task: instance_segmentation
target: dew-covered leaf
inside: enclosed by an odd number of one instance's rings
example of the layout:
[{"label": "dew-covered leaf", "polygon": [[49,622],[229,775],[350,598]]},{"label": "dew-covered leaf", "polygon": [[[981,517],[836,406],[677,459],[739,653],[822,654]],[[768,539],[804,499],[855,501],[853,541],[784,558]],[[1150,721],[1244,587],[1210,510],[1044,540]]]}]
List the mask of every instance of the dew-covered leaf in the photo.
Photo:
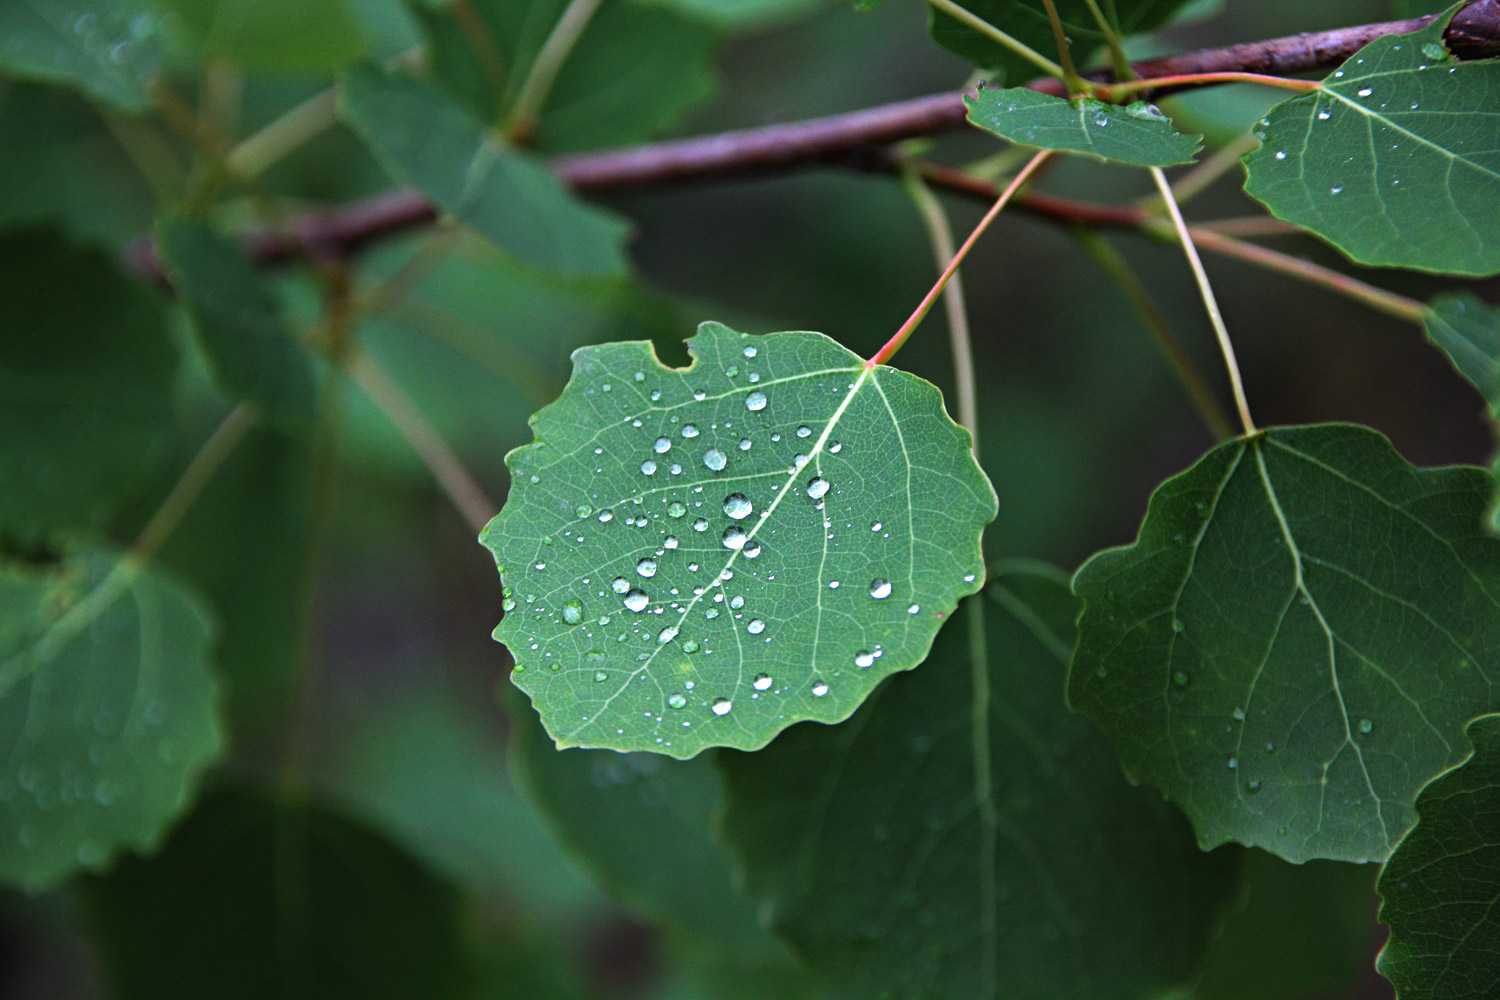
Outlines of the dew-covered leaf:
[{"label": "dew-covered leaf", "polygon": [[1413,803],[1423,783],[1465,756],[1462,726],[1493,703],[1500,674],[1500,543],[1481,526],[1493,484],[1482,470],[1464,467],[1419,470],[1403,460],[1384,437],[1365,427],[1331,424],[1277,429],[1222,445],[1156,490],[1135,543],[1095,555],[1077,573],[1073,587],[1085,602],[1070,682],[1070,699],[1113,738],[1128,773],[1184,807],[1205,849],[1231,840],[1263,848],[1294,862],[1320,858],[1360,862],[1384,860],[1414,820]]},{"label": "dew-covered leaf", "polygon": [[526,264],[563,273],[589,274],[621,273],[627,269],[623,244],[628,228],[618,218],[574,200],[540,160],[502,144],[461,106],[423,82],[362,65],[345,74],[340,90],[340,113],[347,124],[359,133],[395,179],[416,185],[444,209]]},{"label": "dew-covered leaf", "polygon": [[516,659],[515,681],[531,698],[557,745],[653,751],[687,759],[709,745],[756,749],[797,720],[841,721],[887,675],[917,666],[956,600],[981,586],[980,534],[997,509],[995,495],[933,385],[894,368],[873,367],[822,334],[799,332],[753,337],[707,322],[687,345],[695,360],[687,369],[665,368],[645,341],[580,348],[572,377],[559,400],[532,417],[537,441],[506,456],[513,482],[506,505],[481,536],[504,576],[506,615],[495,633]]},{"label": "dew-covered leaf", "polygon": [[983,88],[975,96],[966,98],[969,123],[1012,142],[1032,147],[1081,153],[1101,160],[1139,166],[1164,166],[1192,162],[1201,144],[1201,136],[1183,134],[1174,128],[1170,119],[1149,103],[1137,102],[1124,106],[1110,104],[1088,97],[1070,100],[1019,87],[1015,88]]},{"label": "dew-covered leaf", "polygon": [[1376,963],[1379,971],[1394,984],[1402,1000],[1486,1000],[1500,994],[1500,918],[1495,905],[1500,896],[1500,844],[1495,836],[1500,827],[1500,716],[1490,715],[1473,721],[1466,730],[1475,750],[1468,762],[1431,782],[1417,799],[1418,822],[1386,864],[1377,886],[1382,898],[1380,918],[1392,932]]},{"label": "dew-covered leaf", "polygon": [[158,245],[165,265],[185,305],[206,356],[217,380],[233,395],[255,404],[268,419],[295,426],[310,422],[316,409],[316,385],[312,360],[284,322],[278,304],[241,249],[203,223],[185,218],[164,221],[158,228]]},{"label": "dew-covered leaf", "polygon": [[149,850],[181,811],[199,774],[219,753],[221,738],[217,716],[217,685],[207,660],[213,627],[198,598],[162,575],[114,552],[86,549],[49,568],[0,567],[0,731],[5,763],[0,777],[0,880],[32,889],[49,887],[80,868],[98,868],[123,849]]},{"label": "dew-covered leaf", "polygon": [[1429,339],[1446,354],[1456,370],[1475,386],[1488,402],[1493,413],[1500,417],[1500,311],[1469,294],[1451,293],[1438,296],[1430,304],[1424,316],[1424,325]]},{"label": "dew-covered leaf", "polygon": [[723,823],[725,838],[741,859],[746,887],[761,903],[764,915],[838,996],[899,998],[941,995],[1021,1000],[1062,997],[1156,998],[1195,979],[1224,909],[1237,896],[1239,857],[1233,852],[1201,853],[1181,815],[1152,791],[1128,785],[1106,740],[1065,706],[1064,681],[1077,605],[1061,572],[1028,563],[1002,565],[982,595],[967,602],[934,646],[932,661],[921,673],[891,679],[848,723],[837,728],[797,726],[758,754],[722,754],[729,800]]},{"label": "dew-covered leaf", "polygon": [[1324,80],[1318,90],[1288,100],[1271,110],[1258,132],[1262,145],[1245,157],[1246,190],[1277,217],[1310,230],[1362,264],[1484,276],[1500,272],[1500,226],[1494,225],[1500,198],[1500,60],[1456,61],[1444,47],[1443,32],[1450,18],[1443,15],[1416,33],[1381,37],[1367,45]]},{"label": "dew-covered leaf", "polygon": [[345,0],[154,0],[157,5],[170,13],[174,36],[196,58],[203,61],[226,60],[244,69],[285,74],[326,72],[339,69],[364,53],[365,43],[359,24],[351,15]]},{"label": "dew-covered leaf", "polygon": [[166,329],[165,310],[155,293],[124,276],[102,252],[80,250],[48,232],[28,231],[5,236],[0,247],[7,265],[0,274],[0,431],[0,534],[33,541],[53,530],[94,527],[122,501],[132,496],[161,453],[174,424],[171,392],[179,355]]},{"label": "dew-covered leaf", "polygon": [[[930,12],[929,31],[936,42],[981,67],[998,71],[1003,82],[1018,84],[1038,75],[1038,69],[989,37],[934,7]],[[960,6],[1037,51],[1050,56],[1055,52],[1055,44],[1043,0],[961,0]],[[1100,5],[1107,12],[1116,12],[1116,27],[1125,34],[1147,31],[1168,21],[1189,0],[1114,0]],[[1084,0],[1058,0],[1057,6],[1076,57],[1084,61],[1090,53],[1102,47],[1105,40]]]},{"label": "dew-covered leaf", "polygon": [[143,112],[151,106],[148,86],[160,67],[160,28],[150,3],[139,0],[77,0],[68,4],[55,0],[9,0],[0,6],[0,74],[68,85],[128,112]]},{"label": "dew-covered leaf", "polygon": [[[82,883],[79,898],[91,926],[99,975],[116,997],[251,999],[269,997],[386,998],[536,995],[473,989],[474,967],[465,947],[465,910],[457,893],[413,858],[366,827],[325,806],[289,796],[283,802],[263,791],[228,784],[211,791],[152,858],[127,860],[105,877]],[[507,950],[512,944],[502,935],[489,935],[487,950]]]}]

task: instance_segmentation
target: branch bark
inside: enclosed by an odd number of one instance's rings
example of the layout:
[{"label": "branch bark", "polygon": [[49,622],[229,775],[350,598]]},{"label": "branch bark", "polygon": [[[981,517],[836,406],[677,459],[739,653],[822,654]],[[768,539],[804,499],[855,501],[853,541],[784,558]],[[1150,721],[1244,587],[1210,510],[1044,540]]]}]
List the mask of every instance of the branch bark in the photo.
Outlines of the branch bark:
[{"label": "branch bark", "polygon": [[[871,150],[896,141],[933,134],[962,126],[965,116],[962,92],[931,95],[832,116],[588,154],[559,157],[551,162],[557,176],[578,193],[602,193],[780,172],[811,165],[832,164],[886,170],[890,159]],[[418,191],[397,190],[331,210],[300,215],[279,226],[248,231],[243,238],[248,252],[260,265],[273,265],[302,257],[343,257],[387,236],[431,223],[439,210]],[[1147,79],[1196,73],[1241,71],[1291,76],[1336,65],[1378,36],[1416,31],[1436,15],[1361,25],[1214,48],[1135,63],[1135,75]],[[1459,57],[1469,59],[1500,55],[1500,0],[1478,0],[1456,14],[1445,35],[1447,43]],[[164,286],[166,278],[151,238],[142,236],[125,250],[128,268]],[[1061,95],[1064,89],[1058,80],[1042,79],[1028,85],[1036,90]],[[1130,224],[1105,212],[1102,218],[1073,221]],[[1109,72],[1091,74],[1092,79],[1109,80]],[[1038,196],[1031,197],[1029,207],[1039,210]]]}]

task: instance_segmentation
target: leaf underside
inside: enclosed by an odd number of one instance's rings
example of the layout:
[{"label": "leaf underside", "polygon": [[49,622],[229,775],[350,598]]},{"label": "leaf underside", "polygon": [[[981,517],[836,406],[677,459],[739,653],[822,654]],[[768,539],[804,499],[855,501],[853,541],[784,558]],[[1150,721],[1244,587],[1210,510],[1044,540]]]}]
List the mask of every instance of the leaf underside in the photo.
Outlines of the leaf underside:
[{"label": "leaf underside", "polygon": [[1362,862],[1384,860],[1414,820],[1413,803],[1424,782],[1466,756],[1463,726],[1493,705],[1500,670],[1500,544],[1481,525],[1493,484],[1482,470],[1461,467],[1423,470],[1409,466],[1377,432],[1344,424],[1275,429],[1222,445],[1155,491],[1136,543],[1096,555],[1077,572],[1073,588],[1086,601],[1070,681],[1070,699],[1112,737],[1128,773],[1183,806],[1205,849],[1231,840],[1263,848],[1294,862],[1317,858]]},{"label": "leaf underside", "polygon": [[971,455],[968,435],[948,418],[937,389],[915,376],[864,361],[822,334],[800,332],[751,337],[708,322],[688,344],[695,363],[686,369],[663,368],[646,342],[611,343],[576,351],[574,374],[559,400],[532,417],[537,441],[507,456],[513,484],[505,507],[481,534],[505,580],[507,613],[495,633],[515,658],[514,682],[529,695],[558,745],[653,751],[686,758],[711,745],[757,749],[790,724],[807,719],[833,723],[846,718],[884,676],[917,666],[957,599],[983,585],[979,535],[996,510],[995,494]]},{"label": "leaf underside", "polygon": [[1179,133],[1163,113],[1143,101],[1124,106],[1113,105],[1091,98],[1065,99],[1024,88],[983,88],[975,96],[966,98],[969,123],[1000,137],[1022,145],[1084,154],[1104,161],[1139,166],[1165,166],[1192,162],[1201,144],[1201,136]]},{"label": "leaf underside", "polygon": [[1262,145],[1245,157],[1245,190],[1281,219],[1309,229],[1360,263],[1468,275],[1500,273],[1500,226],[1496,225],[1500,190],[1500,60],[1455,62],[1444,47],[1445,15],[1417,33],[1382,37],[1368,44],[1324,81],[1320,90],[1296,97],[1273,108],[1257,132]]},{"label": "leaf underside", "polygon": [[1131,787],[1121,776],[1112,750],[1091,724],[1066,711],[1062,690],[1077,605],[1060,572],[1033,564],[1003,564],[981,597],[969,600],[935,645],[931,664],[920,673],[891,679],[845,726],[797,726],[759,754],[722,754],[728,792],[723,835],[741,859],[747,890],[761,902],[763,915],[839,995],[864,997],[1155,998],[1196,977],[1224,907],[1237,895],[1239,858],[1234,852],[1201,853],[1180,814],[1152,791]]},{"label": "leaf underside", "polygon": [[1500,827],[1500,715],[1477,719],[1467,729],[1476,751],[1467,763],[1430,783],[1417,800],[1418,823],[1385,866],[1377,886],[1382,898],[1380,917],[1392,930],[1377,962],[1378,970],[1396,986],[1401,1000],[1486,1000],[1500,994],[1500,912],[1500,844],[1495,836]]}]

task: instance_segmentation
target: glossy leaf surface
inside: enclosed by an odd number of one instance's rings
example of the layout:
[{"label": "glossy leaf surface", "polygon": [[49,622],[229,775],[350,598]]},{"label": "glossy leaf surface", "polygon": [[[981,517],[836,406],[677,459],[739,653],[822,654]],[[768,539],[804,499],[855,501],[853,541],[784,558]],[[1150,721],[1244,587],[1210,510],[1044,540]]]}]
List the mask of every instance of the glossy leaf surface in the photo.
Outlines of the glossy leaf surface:
[{"label": "glossy leaf surface", "polygon": [[1138,166],[1164,166],[1192,162],[1201,144],[1201,137],[1179,133],[1166,116],[1152,105],[1140,101],[1126,106],[1113,105],[1091,98],[1068,100],[1025,88],[985,88],[966,100],[970,123],[1002,138],[1026,146],[1084,154],[1100,160]]}]

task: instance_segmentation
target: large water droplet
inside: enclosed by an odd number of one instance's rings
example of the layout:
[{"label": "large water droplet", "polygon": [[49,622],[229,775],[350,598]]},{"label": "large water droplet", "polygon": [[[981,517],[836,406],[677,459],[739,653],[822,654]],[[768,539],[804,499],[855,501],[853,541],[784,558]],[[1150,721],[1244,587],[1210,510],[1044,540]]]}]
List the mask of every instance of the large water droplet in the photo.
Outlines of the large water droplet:
[{"label": "large water droplet", "polygon": [[813,477],[806,485],[806,492],[808,497],[815,500],[820,499],[828,493],[831,485],[828,480],[821,477]]},{"label": "large water droplet", "polygon": [[658,644],[666,644],[671,642],[676,638],[679,633],[679,628],[675,626],[666,626],[658,633],[657,640]]},{"label": "large water droplet", "polygon": [[746,631],[752,635],[758,635],[764,632],[766,626],[764,621],[760,619],[753,619],[746,625]]},{"label": "large water droplet", "polygon": [[626,595],[623,602],[626,608],[632,612],[639,613],[645,610],[650,603],[648,595],[644,592],[638,589],[632,589]]},{"label": "large water droplet", "polygon": [[740,493],[734,493],[726,497],[723,503],[724,513],[729,517],[736,520],[741,520],[749,516],[753,511],[753,504],[746,496]]},{"label": "large water droplet", "polygon": [[624,576],[614,578],[611,582],[611,587],[614,592],[622,595],[626,593],[630,590],[630,583]]},{"label": "large water droplet", "polygon": [[752,687],[758,691],[765,691],[771,688],[774,682],[771,676],[765,673],[761,673],[756,675],[752,682]]},{"label": "large water droplet", "polygon": [[652,476],[656,473],[658,468],[657,463],[653,460],[648,459],[642,462],[640,466],[641,473],[648,476]]},{"label": "large water droplet", "polygon": [[765,393],[757,390],[752,392],[746,397],[745,404],[747,409],[753,412],[758,412],[764,410],[767,405],[767,397]]},{"label": "large water droplet", "polygon": [[814,697],[823,697],[827,695],[829,691],[829,686],[826,682],[818,681],[811,687],[811,692]]},{"label": "large water droplet", "polygon": [[685,424],[681,429],[680,434],[685,439],[691,439],[699,436],[699,430],[694,424]]},{"label": "large water droplet", "polygon": [[644,578],[650,578],[655,576],[657,571],[657,562],[653,559],[649,557],[642,557],[636,565],[636,571],[638,575]]},{"label": "large water droplet", "polygon": [[738,550],[743,548],[747,540],[747,534],[737,526],[730,526],[722,535],[721,542],[724,547],[733,550]]},{"label": "large water droplet", "polygon": [[854,662],[856,666],[862,669],[866,669],[873,666],[876,658],[869,650],[861,650],[854,655]]},{"label": "large water droplet", "polygon": [[710,448],[704,453],[703,460],[704,465],[711,471],[722,471],[725,467],[727,463],[727,457],[724,452],[716,448]]},{"label": "large water droplet", "polygon": [[715,699],[711,705],[711,710],[714,715],[722,717],[728,714],[732,709],[733,705],[729,699],[720,697]]},{"label": "large water droplet", "polygon": [[653,446],[653,450],[658,454],[664,454],[671,449],[672,443],[669,438],[664,436],[656,439]]}]

